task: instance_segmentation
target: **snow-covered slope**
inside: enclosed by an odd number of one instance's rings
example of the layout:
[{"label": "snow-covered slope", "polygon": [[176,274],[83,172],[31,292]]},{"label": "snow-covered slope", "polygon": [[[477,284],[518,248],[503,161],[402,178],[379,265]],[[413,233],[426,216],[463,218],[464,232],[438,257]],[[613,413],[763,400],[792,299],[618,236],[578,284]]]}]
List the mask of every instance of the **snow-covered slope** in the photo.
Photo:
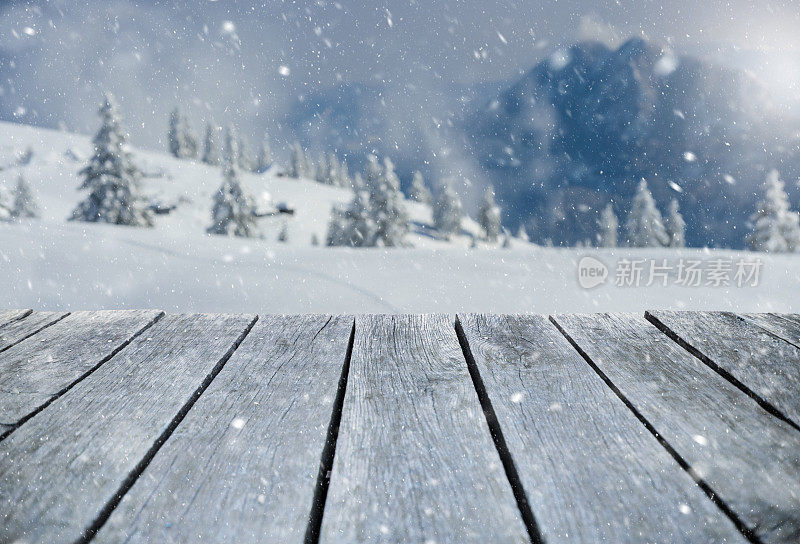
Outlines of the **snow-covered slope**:
[{"label": "snow-covered slope", "polygon": [[[16,124],[0,123],[0,133],[5,135],[0,144],[0,186],[13,187],[18,174],[23,174],[34,190],[42,209],[42,219],[47,222],[63,223],[77,204],[86,195],[77,191],[80,181],[78,173],[93,152],[89,137]],[[170,214],[157,216],[155,230],[177,237],[201,237],[210,223],[211,197],[222,182],[221,170],[196,161],[179,160],[169,155],[133,149],[135,161],[147,176],[143,183],[143,191],[157,203],[179,206]],[[324,244],[331,207],[349,202],[353,194],[348,190],[324,185],[313,181],[278,177],[269,172],[262,175],[240,172],[242,183],[258,198],[261,210],[268,211],[283,203],[296,211],[294,215],[280,214],[259,219],[259,226],[265,242],[275,242],[284,222],[289,232],[287,246],[310,246],[313,234]],[[467,247],[471,237],[464,235],[446,243],[430,236],[431,210],[426,206],[408,202],[408,208],[413,230],[406,240],[415,247]],[[465,232],[477,232],[479,227],[472,221],[464,221]],[[19,165],[18,157],[29,150],[33,151],[28,163]]]},{"label": "snow-covered slope", "polygon": [[[349,192],[308,181],[242,174],[244,180],[267,204],[284,202],[298,211],[291,218],[273,217],[261,219],[264,239],[234,239],[206,235],[211,195],[221,181],[218,170],[154,153],[135,152],[138,162],[148,173],[161,176],[146,180],[147,192],[166,203],[183,201],[172,215],[158,216],[155,229],[141,229],[65,221],[82,195],[76,191],[79,181],[77,173],[90,153],[87,137],[0,123],[0,185],[12,185],[21,172],[37,194],[44,218],[17,224],[0,223],[0,308],[72,309],[149,307],[175,311],[290,313],[303,312],[533,312],[538,313],[620,311],[639,312],[647,308],[704,309],[733,309],[741,311],[800,311],[800,255],[771,256],[723,251],[681,250],[587,250],[542,248],[515,241],[512,249],[469,248],[469,236],[461,236],[449,245],[424,234],[431,210],[418,204],[409,205],[416,231],[408,237],[414,249],[362,249],[310,247],[312,234],[324,240],[330,206],[349,200]],[[625,287],[614,286],[614,265],[625,258],[676,262],[681,259],[712,260],[762,259],[763,265],[758,287],[702,287],[657,286]],[[605,285],[582,290],[577,281],[578,260],[589,253],[610,266],[610,276]],[[30,146],[33,152],[29,164],[16,165],[16,156]],[[275,241],[283,220],[289,226],[289,243]],[[475,224],[468,221],[467,230],[475,231]]]}]

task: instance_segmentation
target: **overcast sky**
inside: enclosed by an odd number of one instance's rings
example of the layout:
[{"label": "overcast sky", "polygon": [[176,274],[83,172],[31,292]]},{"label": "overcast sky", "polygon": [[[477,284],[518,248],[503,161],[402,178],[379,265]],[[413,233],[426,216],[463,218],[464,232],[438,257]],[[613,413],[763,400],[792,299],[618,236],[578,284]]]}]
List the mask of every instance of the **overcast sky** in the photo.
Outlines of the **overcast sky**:
[{"label": "overcast sky", "polygon": [[266,125],[296,97],[310,90],[343,82],[381,81],[412,92],[416,98],[433,95],[442,85],[512,78],[525,71],[555,48],[583,39],[600,39],[612,45],[629,36],[642,36],[675,49],[725,59],[737,48],[776,56],[768,72],[797,95],[800,67],[785,60],[787,52],[796,56],[800,45],[800,8],[795,0],[677,0],[673,1],[625,0],[608,1],[586,0],[436,0],[244,1],[68,0],[0,1],[0,116],[87,132],[96,126],[95,105],[101,91],[108,88],[121,98],[135,142],[148,144],[162,135],[164,123],[155,124],[179,101],[196,118],[213,117],[238,123],[251,132]]}]

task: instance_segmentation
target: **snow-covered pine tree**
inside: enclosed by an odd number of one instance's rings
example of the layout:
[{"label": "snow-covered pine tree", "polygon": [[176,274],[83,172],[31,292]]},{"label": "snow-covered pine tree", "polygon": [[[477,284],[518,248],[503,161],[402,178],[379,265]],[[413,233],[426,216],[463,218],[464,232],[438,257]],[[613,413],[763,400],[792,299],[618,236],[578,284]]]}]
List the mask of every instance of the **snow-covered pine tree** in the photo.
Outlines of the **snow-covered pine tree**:
[{"label": "snow-covered pine tree", "polygon": [[364,184],[368,189],[380,183],[380,180],[383,175],[383,170],[377,157],[373,154],[369,154],[367,157],[367,164],[364,173]]},{"label": "snow-covered pine tree", "polygon": [[524,224],[520,224],[517,233],[516,238],[526,243],[530,241],[529,235],[528,234],[524,226]]},{"label": "snow-covered pine tree", "polygon": [[371,217],[376,226],[376,242],[387,247],[395,247],[404,245],[404,239],[409,230],[408,217],[400,187],[400,182],[394,170],[394,166],[389,157],[385,158],[382,172],[375,177],[371,177],[369,182],[370,197],[369,201]]},{"label": "snow-covered pine tree", "polygon": [[206,231],[211,234],[222,235],[233,235],[239,237],[257,237],[254,199],[243,189],[237,174],[238,142],[233,129],[229,127],[225,134],[222,169],[223,177],[223,183],[213,197],[212,212],[212,224]]},{"label": "snow-covered pine tree", "polygon": [[442,186],[439,191],[433,208],[433,218],[434,226],[443,239],[450,240],[452,236],[459,233],[461,229],[461,222],[463,214],[463,207],[460,198],[452,186],[452,182],[448,179],[443,181]]},{"label": "snow-covered pine tree", "polygon": [[251,151],[249,143],[245,138],[240,136],[238,142],[238,153],[237,164],[240,169],[247,172],[256,172],[257,168],[256,159]]},{"label": "snow-covered pine tree", "polygon": [[221,162],[217,137],[219,129],[212,123],[207,123],[205,132],[203,149],[202,162],[209,165],[218,166]]},{"label": "snow-covered pine tree", "polygon": [[288,224],[285,220],[281,226],[277,239],[278,242],[284,243],[288,242],[289,238]]},{"label": "snow-covered pine tree", "polygon": [[503,239],[502,248],[505,249],[510,249],[512,246],[511,236],[509,232],[505,229],[503,229]]},{"label": "snow-covered pine tree", "polygon": [[330,171],[328,160],[328,156],[323,152],[319,154],[316,164],[314,172],[315,172],[314,178],[317,182],[325,184],[331,184]]},{"label": "snow-covered pine tree", "polygon": [[140,191],[141,172],[134,164],[131,155],[126,148],[126,136],[121,126],[121,119],[114,100],[110,94],[106,94],[99,110],[102,121],[101,127],[93,140],[94,153],[86,167],[78,173],[84,178],[79,190],[88,190],[89,194],[85,200],[80,202],[72,214],[71,220],[94,222],[104,222],[121,225],[138,226],[153,226],[152,213]]},{"label": "snow-covered pine tree", "polygon": [[653,197],[648,188],[646,182],[643,178],[639,184],[636,195],[634,196],[626,224],[628,245],[632,247],[662,247],[668,245],[668,240],[661,215],[656,206]]},{"label": "snow-covered pine tree", "polygon": [[795,211],[790,210],[788,196],[784,189],[784,184],[777,170],[772,170],[768,175],[765,182],[763,199],[758,203],[757,209],[750,219],[754,227],[753,231],[748,237],[748,242],[753,251],[776,252],[793,252],[800,248],[800,215]]},{"label": "snow-covered pine tree", "polygon": [[418,202],[430,205],[432,202],[432,196],[430,191],[425,184],[424,179],[421,172],[415,171],[413,175],[412,182],[409,191],[409,199]]},{"label": "snow-covered pine tree", "polygon": [[197,154],[197,142],[188,124],[188,121],[176,106],[171,113],[170,117],[168,135],[168,145],[169,151],[174,157],[182,159],[195,158]]},{"label": "snow-covered pine tree", "polygon": [[619,223],[616,215],[614,212],[612,204],[608,203],[602,211],[598,223],[599,232],[597,241],[599,247],[614,248],[618,246],[618,237]]},{"label": "snow-covered pine tree", "polygon": [[269,142],[268,136],[265,134],[260,146],[258,158],[258,173],[262,173],[266,172],[268,168],[272,165],[273,161],[273,157],[271,149]]},{"label": "snow-covered pine tree", "polygon": [[306,161],[303,149],[299,142],[296,142],[290,146],[290,153],[289,164],[287,170],[287,176],[294,178],[306,177],[305,166]]},{"label": "snow-covered pine tree", "polygon": [[495,196],[494,187],[490,185],[485,193],[479,210],[478,221],[485,234],[487,241],[494,243],[498,240],[501,232],[501,211],[495,202]]},{"label": "snow-covered pine tree", "polygon": [[187,118],[185,116],[183,121],[184,133],[184,138],[186,145],[186,158],[192,159],[196,159],[199,151],[198,139]]},{"label": "snow-covered pine tree", "polygon": [[673,198],[669,204],[668,211],[665,221],[665,229],[667,234],[669,247],[685,247],[685,222],[679,210],[679,205],[676,199]]},{"label": "snow-covered pine tree", "polygon": [[377,235],[377,226],[373,220],[371,215],[369,194],[365,191],[357,191],[348,207],[345,211],[334,208],[329,225],[327,240],[327,246],[340,246],[367,247],[376,245]]},{"label": "snow-covered pine tree", "polygon": [[348,188],[352,188],[354,183],[350,176],[348,166],[345,161],[339,161],[337,157],[337,162],[338,166],[337,170],[337,174],[334,180],[334,185],[338,187]]},{"label": "snow-covered pine tree", "polygon": [[18,175],[17,184],[14,191],[14,199],[11,211],[11,216],[16,219],[25,218],[35,218],[39,217],[39,210],[31,189],[22,175]]},{"label": "snow-covered pine tree", "polygon": [[0,184],[0,221],[10,221],[12,218],[11,210],[12,208],[12,199],[10,194],[4,186]]}]

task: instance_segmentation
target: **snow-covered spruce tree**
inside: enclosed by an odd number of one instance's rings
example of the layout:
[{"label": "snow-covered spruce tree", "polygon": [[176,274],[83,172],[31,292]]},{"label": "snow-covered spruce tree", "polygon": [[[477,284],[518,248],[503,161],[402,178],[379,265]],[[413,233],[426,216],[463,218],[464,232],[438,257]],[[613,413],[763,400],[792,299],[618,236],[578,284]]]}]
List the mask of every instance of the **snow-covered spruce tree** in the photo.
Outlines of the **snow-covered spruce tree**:
[{"label": "snow-covered spruce tree", "polygon": [[11,216],[16,219],[25,218],[35,218],[39,217],[39,210],[31,189],[22,175],[17,178],[17,184],[14,191],[14,200],[11,209]]},{"label": "snow-covered spruce tree", "polygon": [[256,159],[254,156],[246,139],[240,136],[238,142],[238,153],[237,162],[240,169],[247,172],[257,172],[257,166]]},{"label": "snow-covered spruce tree", "polygon": [[174,157],[182,159],[195,158],[197,154],[197,141],[190,128],[187,120],[176,106],[171,113],[170,117],[168,135],[168,145],[169,151]]},{"label": "snow-covered spruce tree", "polygon": [[265,134],[260,147],[257,162],[257,169],[258,173],[264,173],[273,164],[273,157],[267,134]]},{"label": "snow-covered spruce tree", "polygon": [[286,174],[289,177],[295,178],[306,177],[305,167],[306,161],[303,149],[299,142],[296,142],[290,146],[290,152],[289,163]]},{"label": "snow-covered spruce tree", "polygon": [[289,241],[288,222],[284,221],[281,226],[277,239],[278,242],[285,243]]},{"label": "snow-covered spruce tree", "polygon": [[425,184],[424,179],[421,172],[417,171],[413,173],[412,183],[409,190],[409,199],[418,202],[430,205],[432,202],[432,196],[430,191]]},{"label": "snow-covered spruce tree", "polygon": [[463,207],[460,198],[453,188],[451,180],[444,180],[433,207],[433,218],[434,226],[443,239],[450,240],[452,236],[459,233],[461,229],[461,222],[463,214]]},{"label": "snow-covered spruce tree", "polygon": [[614,212],[612,204],[608,203],[602,211],[598,223],[598,227],[599,231],[597,236],[598,238],[597,242],[599,247],[614,248],[618,246],[618,234],[619,224],[617,216]]},{"label": "snow-covered spruce tree", "polygon": [[207,229],[208,233],[218,235],[233,235],[239,237],[256,237],[257,233],[254,200],[243,188],[238,177],[237,168],[237,139],[233,129],[229,127],[225,134],[222,169],[223,177],[223,183],[213,197],[212,212],[212,225]]},{"label": "snow-covered spruce tree", "polygon": [[12,218],[11,210],[12,206],[12,200],[11,196],[7,190],[3,185],[0,185],[0,221],[10,221]]},{"label": "snow-covered spruce tree", "polygon": [[512,242],[510,233],[505,229],[503,229],[503,239],[502,248],[505,249],[510,249],[512,246]]},{"label": "snow-covered spruce tree", "polygon": [[110,94],[106,94],[99,110],[102,121],[101,126],[93,141],[94,153],[86,167],[78,173],[84,178],[79,190],[87,190],[89,194],[85,200],[80,202],[72,214],[71,220],[108,223],[133,226],[153,226],[152,213],[140,191],[141,172],[135,165],[125,143],[126,136],[121,126],[121,119],[113,98]]},{"label": "snow-covered spruce tree", "polygon": [[370,199],[367,191],[357,191],[347,209],[343,211],[335,208],[332,213],[328,231],[327,246],[339,246],[368,247],[377,245],[377,226],[373,220],[370,208]]},{"label": "snow-covered spruce tree", "polygon": [[668,245],[668,240],[661,215],[656,207],[653,197],[648,188],[646,181],[642,179],[633,200],[626,224],[628,246],[635,247],[662,247]]},{"label": "snow-covered spruce tree", "polygon": [[667,235],[669,247],[685,247],[685,222],[679,210],[679,205],[676,199],[673,198],[669,204],[668,211],[665,221],[665,228]]},{"label": "snow-covered spruce tree", "polygon": [[494,243],[497,242],[501,232],[501,211],[495,202],[495,196],[494,187],[490,185],[485,193],[479,210],[478,221],[485,234],[487,241]]},{"label": "snow-covered spruce tree", "polygon": [[524,226],[524,224],[520,224],[516,235],[516,238],[526,243],[530,241],[529,235],[528,234]]},{"label": "snow-covered spruce tree", "polygon": [[793,252],[800,248],[800,217],[796,211],[790,210],[788,196],[784,189],[784,184],[777,170],[772,170],[768,175],[765,182],[763,199],[758,203],[757,209],[750,219],[754,227],[753,231],[748,237],[748,243],[753,251],[776,252]]},{"label": "snow-covered spruce tree", "polygon": [[384,160],[383,169],[381,173],[368,181],[370,214],[372,219],[376,226],[376,244],[388,247],[395,247],[404,245],[404,239],[409,230],[408,219],[402,192],[400,190],[400,182],[394,170],[394,166],[391,160],[387,156]]},{"label": "snow-covered spruce tree", "polygon": [[212,123],[208,123],[206,126],[203,149],[202,162],[209,165],[218,166],[221,161],[220,157],[218,141],[217,142],[218,128]]}]

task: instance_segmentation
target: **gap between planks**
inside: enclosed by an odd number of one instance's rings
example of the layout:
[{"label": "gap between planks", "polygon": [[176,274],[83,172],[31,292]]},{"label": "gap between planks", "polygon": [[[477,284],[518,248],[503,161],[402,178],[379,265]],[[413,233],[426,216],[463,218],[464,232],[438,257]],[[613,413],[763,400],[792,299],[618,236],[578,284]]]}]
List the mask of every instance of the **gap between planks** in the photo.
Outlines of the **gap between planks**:
[{"label": "gap between planks", "polygon": [[[679,335],[649,311],[645,311],[645,319],[685,350],[708,366],[751,398],[770,414],[799,431],[800,425],[794,421],[772,403],[757,393],[728,371],[714,361],[708,356]],[[763,332],[791,346],[795,345],[765,329]],[[753,324],[758,329],[763,330],[763,328]]]},{"label": "gap between planks", "polygon": [[349,339],[343,367],[338,385],[330,422],[327,432],[325,445],[322,452],[321,458],[309,520],[304,539],[304,544],[318,544],[320,537],[322,522],[333,465],[346,392],[355,336],[355,318],[353,322]]},{"label": "gap between planks", "polygon": [[[61,315],[53,319],[47,321],[39,327],[17,339],[11,342],[7,345],[0,348],[0,353],[1,353],[32,337],[47,328],[57,323],[70,315],[70,312],[66,312]],[[26,319],[24,318],[31,316],[32,313],[2,325],[2,329],[19,323],[26,324]]]},{"label": "gap between planks", "polygon": [[552,314],[549,319],[592,369],[627,407],[643,425],[675,460],[682,469],[690,475],[700,488],[717,507],[729,518],[739,532],[750,542],[754,544],[762,544],[762,542],[739,517],[714,491],[708,483],[704,481],[684,458],[678,452],[655,428],[601,369],[595,363],[591,358],[566,331]]},{"label": "gap between planks", "polygon": [[61,397],[76,385],[82,381],[111,359],[162,318],[166,314],[162,311],[132,335],[123,342],[118,345],[115,349],[104,357],[96,364],[81,375],[58,391],[38,407],[12,424],[11,423],[0,426],[0,442],[4,440],[26,422],[46,408],[56,400]]},{"label": "gap between planks", "polygon": [[89,543],[106,522],[125,495],[132,487],[156,455],[158,451],[169,438],[202,394],[210,385],[239,346],[252,329],[258,319],[257,315],[249,324],[196,390],[156,440],[144,456],[123,481],[112,500],[107,503],[77,542],[82,543]]}]

